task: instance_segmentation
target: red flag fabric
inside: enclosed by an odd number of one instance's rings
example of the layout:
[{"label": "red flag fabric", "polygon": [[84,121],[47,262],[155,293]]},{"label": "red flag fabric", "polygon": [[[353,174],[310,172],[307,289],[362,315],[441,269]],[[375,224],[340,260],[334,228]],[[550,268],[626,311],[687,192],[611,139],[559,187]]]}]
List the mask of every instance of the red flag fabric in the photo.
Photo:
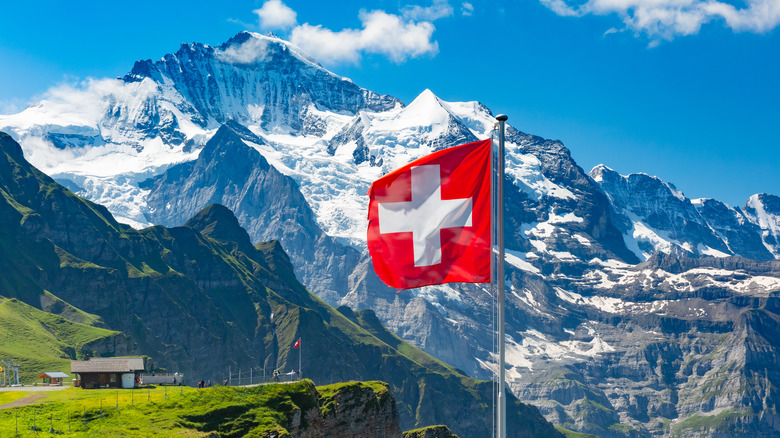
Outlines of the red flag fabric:
[{"label": "red flag fabric", "polygon": [[300,346],[300,337],[293,346],[293,348],[296,348]]},{"label": "red flag fabric", "polygon": [[368,247],[376,273],[389,286],[402,289],[454,282],[484,283],[490,281],[491,238],[491,182],[492,144],[490,139],[441,150],[421,158],[386,175],[374,182],[369,189],[368,231],[367,235]]}]

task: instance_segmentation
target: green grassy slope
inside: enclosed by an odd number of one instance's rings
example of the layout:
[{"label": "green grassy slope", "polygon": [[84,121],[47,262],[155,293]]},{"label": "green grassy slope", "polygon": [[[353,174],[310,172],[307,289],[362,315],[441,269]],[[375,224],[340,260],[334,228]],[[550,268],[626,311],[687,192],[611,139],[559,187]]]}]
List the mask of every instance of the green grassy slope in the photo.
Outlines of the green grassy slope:
[{"label": "green grassy slope", "polygon": [[[374,396],[379,405],[390,402],[386,385],[380,382],[356,382],[316,387],[309,379],[297,383],[263,385],[249,388],[215,387],[198,390],[186,387],[107,391],[85,391],[77,389],[34,394],[38,398],[33,405],[0,410],[0,436],[14,436],[18,423],[21,436],[33,436],[35,426],[37,436],[106,437],[161,437],[178,436],[201,437],[209,436],[232,437],[259,437],[275,433],[282,437],[287,436],[295,425],[296,411],[310,414],[302,418],[302,428],[322,426],[315,423],[317,419],[333,417],[337,395],[357,391]],[[356,406],[356,413],[371,408],[366,406]],[[342,412],[346,406],[337,406]]]},{"label": "green grassy slope", "polygon": [[95,341],[119,335],[118,332],[70,321],[60,316],[39,310],[15,299],[0,298],[0,358],[11,358],[20,365],[20,379],[24,384],[32,383],[37,375],[44,371],[60,371],[70,374],[70,360],[83,357],[84,350],[91,352],[89,345]]}]

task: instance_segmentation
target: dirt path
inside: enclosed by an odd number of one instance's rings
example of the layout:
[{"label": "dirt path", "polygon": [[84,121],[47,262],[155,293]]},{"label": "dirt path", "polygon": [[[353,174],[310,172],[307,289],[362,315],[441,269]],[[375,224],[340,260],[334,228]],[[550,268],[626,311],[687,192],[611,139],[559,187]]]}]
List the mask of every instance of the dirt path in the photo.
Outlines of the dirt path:
[{"label": "dirt path", "polygon": [[10,408],[27,405],[31,404],[40,399],[46,395],[37,393],[38,394],[32,394],[28,396],[18,399],[12,402],[0,405],[0,409]]}]

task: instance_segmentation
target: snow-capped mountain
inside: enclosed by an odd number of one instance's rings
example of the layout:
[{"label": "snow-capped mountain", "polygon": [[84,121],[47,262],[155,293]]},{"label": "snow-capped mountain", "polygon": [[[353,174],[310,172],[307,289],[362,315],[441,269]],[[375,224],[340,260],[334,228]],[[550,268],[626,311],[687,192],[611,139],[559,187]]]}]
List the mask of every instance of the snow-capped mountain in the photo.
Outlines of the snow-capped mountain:
[{"label": "snow-capped mountain", "polygon": [[[494,135],[494,116],[479,102],[445,102],[427,89],[405,107],[398,99],[370,92],[326,70],[293,45],[275,37],[243,32],[219,47],[188,43],[158,62],[139,61],[123,79],[94,80],[77,89],[55,89],[47,99],[16,115],[0,116],[0,128],[19,140],[29,161],[82,195],[107,206],[119,219],[139,227],[151,224],[178,225],[214,201],[229,206],[254,241],[279,239],[293,261],[299,279],[330,304],[373,309],[381,321],[405,339],[474,376],[489,379],[495,369],[493,290],[486,286],[447,285],[397,293],[377,280],[364,249],[368,186],[378,177],[434,150]],[[562,144],[507,127],[505,194],[508,277],[507,337],[510,387],[523,400],[536,404],[547,418],[566,427],[603,436],[712,436],[770,436],[778,432],[777,402],[779,333],[780,259],[780,197],[756,194],[740,209],[711,199],[691,200],[671,184],[641,173],[624,176],[602,165],[586,174]]]},{"label": "snow-capped mountain", "polygon": [[777,258],[780,253],[780,197],[774,195],[761,193],[751,196],[743,209],[748,220],[759,227],[762,231],[762,240],[767,249],[774,254]]},{"label": "snow-capped mountain", "polygon": [[203,128],[233,120],[246,124],[258,124],[267,132],[300,132],[306,134],[324,134],[326,122],[319,115],[322,111],[353,114],[361,109],[384,110],[392,108],[399,102],[395,99],[360,88],[349,80],[330,73],[295,46],[272,36],[264,36],[243,32],[216,48],[200,44],[185,44],[174,54],[167,55],[157,62],[149,60],[137,62],[130,73],[123,78],[124,83],[141,82],[150,78],[167,96],[181,96],[184,100],[170,100],[183,115]]},{"label": "snow-capped mountain", "polygon": [[397,99],[362,89],[349,80],[327,71],[293,45],[275,37],[243,32],[216,48],[197,43],[185,44],[174,54],[167,55],[159,61],[139,61],[123,79],[90,80],[76,88],[65,87],[52,90],[46,98],[16,115],[0,116],[0,128],[25,144],[30,162],[70,187],[109,207],[119,219],[136,226],[148,225],[143,191],[138,189],[138,182],[160,173],[173,164],[194,160],[205,143],[221,124],[233,121],[262,128],[263,132],[296,138],[301,135],[316,138],[342,128],[344,122],[361,110],[383,111],[401,105]]},{"label": "snow-capped mountain", "polygon": [[[744,209],[735,208],[714,199],[689,199],[673,185],[642,173],[624,176],[605,166],[600,165],[591,170],[590,175],[601,187],[610,199],[617,222],[629,248],[644,260],[657,251],[668,253],[674,250],[683,252],[695,257],[702,256],[725,257],[731,255],[737,255],[757,260],[770,260],[778,257],[777,245],[773,245],[777,220],[772,214],[773,209],[772,200],[777,198],[769,195],[755,195],[749,200]],[[770,205],[768,214],[764,205],[767,200]]]}]

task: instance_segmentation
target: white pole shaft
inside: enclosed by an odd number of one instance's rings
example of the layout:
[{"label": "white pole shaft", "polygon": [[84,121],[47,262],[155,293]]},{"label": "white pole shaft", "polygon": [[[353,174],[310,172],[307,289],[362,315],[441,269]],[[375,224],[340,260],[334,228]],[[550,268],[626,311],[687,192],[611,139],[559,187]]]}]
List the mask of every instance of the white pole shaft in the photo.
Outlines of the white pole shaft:
[{"label": "white pole shaft", "polygon": [[508,117],[502,114],[495,117],[499,122],[498,178],[497,187],[497,195],[498,207],[496,224],[497,228],[498,258],[497,270],[498,284],[498,332],[499,347],[498,405],[497,438],[506,438],[507,434],[506,427],[505,359],[504,286],[504,222],[503,190],[504,170],[504,145],[505,123]]},{"label": "white pole shaft", "polygon": [[301,362],[302,348],[302,344],[300,341],[300,337],[299,339],[299,368],[298,373],[299,371],[299,376],[302,375],[301,368]]}]

